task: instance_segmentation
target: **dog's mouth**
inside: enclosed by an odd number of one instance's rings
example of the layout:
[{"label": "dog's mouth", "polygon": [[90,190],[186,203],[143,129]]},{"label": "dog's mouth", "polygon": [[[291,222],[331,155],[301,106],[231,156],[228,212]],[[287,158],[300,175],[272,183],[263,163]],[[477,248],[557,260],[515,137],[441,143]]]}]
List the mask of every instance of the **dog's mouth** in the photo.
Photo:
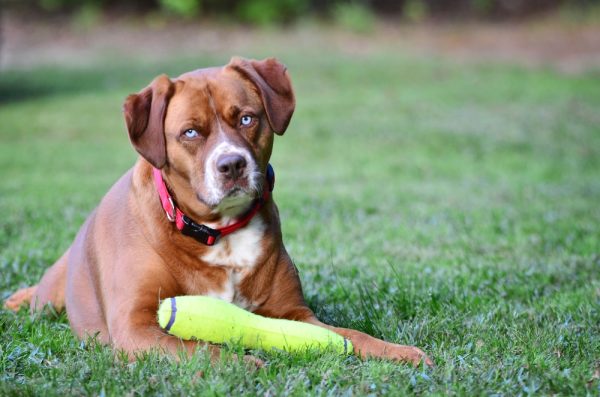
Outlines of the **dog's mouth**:
[{"label": "dog's mouth", "polygon": [[225,195],[226,199],[228,197],[232,197],[240,195],[245,193],[243,189],[237,186],[235,186]]},{"label": "dog's mouth", "polygon": [[249,182],[247,178],[242,178],[234,180],[227,180],[223,182],[220,189],[223,193],[223,197],[229,197],[237,195],[246,193],[249,189]]},{"label": "dog's mouth", "polygon": [[224,216],[232,218],[239,216],[248,210],[256,199],[262,195],[263,184],[261,182],[264,177],[262,173],[257,171],[257,167],[253,162],[249,162],[244,173],[236,175],[228,175],[223,173],[219,174],[215,172],[207,172],[204,179],[198,187],[197,192],[198,200],[209,208],[212,214]]},{"label": "dog's mouth", "polygon": [[[211,213],[234,218],[246,212],[251,205],[259,196],[259,187],[244,178],[243,180],[231,181],[226,181],[222,183],[218,190],[208,197],[198,191],[197,196],[199,201],[210,208]],[[214,200],[208,200],[209,197]]]},{"label": "dog's mouth", "polygon": [[248,191],[239,187],[234,187],[226,193],[223,199],[214,207],[213,212],[217,212],[224,216],[235,217],[245,212],[255,199],[255,195]]}]

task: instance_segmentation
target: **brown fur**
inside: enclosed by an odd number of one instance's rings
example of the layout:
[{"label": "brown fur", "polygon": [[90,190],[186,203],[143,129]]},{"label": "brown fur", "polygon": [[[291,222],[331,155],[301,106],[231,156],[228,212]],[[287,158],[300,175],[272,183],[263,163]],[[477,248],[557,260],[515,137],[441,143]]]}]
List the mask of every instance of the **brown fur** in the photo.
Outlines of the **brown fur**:
[{"label": "brown fur", "polygon": [[[235,58],[223,68],[202,69],[185,74],[174,80],[160,75],[144,90],[127,98],[124,108],[126,122],[132,144],[141,155],[134,167],[113,186],[79,231],[71,247],[45,274],[38,285],[17,292],[4,304],[13,310],[30,301],[31,310],[39,310],[49,303],[59,310],[66,308],[71,327],[78,336],[97,335],[99,340],[131,354],[157,347],[174,354],[183,346],[191,355],[200,342],[184,341],[163,332],[157,324],[156,313],[159,300],[172,296],[201,294],[223,290],[231,277],[238,277],[234,295],[250,303],[255,313],[265,316],[303,321],[329,328],[351,340],[357,353],[363,357],[378,357],[417,364],[422,360],[432,364],[420,349],[382,341],[354,330],[331,327],[320,322],[306,305],[297,271],[283,245],[277,207],[271,199],[257,215],[265,225],[255,265],[248,267],[233,266],[229,263],[209,264],[200,259],[209,248],[182,234],[167,219],[158,199],[151,175],[152,166],[162,169],[163,176],[181,210],[199,223],[219,224],[227,220],[200,200],[206,194],[204,181],[206,157],[218,143],[220,134],[249,150],[263,174],[271,154],[274,130],[281,135],[286,130],[294,109],[294,94],[285,67],[275,60],[253,61]],[[242,112],[257,115],[258,123],[243,131],[238,130],[237,121]],[[202,136],[190,142],[182,138],[181,132],[194,127]],[[231,240],[224,238],[221,242],[223,259],[231,252]],[[211,347],[215,355],[219,348]]]}]

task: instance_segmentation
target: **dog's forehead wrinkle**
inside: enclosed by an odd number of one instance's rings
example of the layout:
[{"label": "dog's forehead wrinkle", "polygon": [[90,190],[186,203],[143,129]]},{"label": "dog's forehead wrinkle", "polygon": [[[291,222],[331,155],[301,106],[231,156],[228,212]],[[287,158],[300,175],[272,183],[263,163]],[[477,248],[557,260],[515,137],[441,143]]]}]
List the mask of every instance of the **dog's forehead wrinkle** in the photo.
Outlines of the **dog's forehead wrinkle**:
[{"label": "dog's forehead wrinkle", "polygon": [[201,69],[181,75],[178,79],[181,86],[181,92],[187,92],[193,97],[198,98],[190,102],[204,102],[204,113],[210,109],[210,115],[205,115],[211,118],[215,117],[219,124],[223,123],[245,109],[250,108],[255,112],[262,107],[262,103],[255,91],[255,87],[251,84],[238,76],[225,73],[219,73],[219,68],[213,68],[209,69]]},{"label": "dog's forehead wrinkle", "polygon": [[222,124],[221,116],[219,115],[211,87],[211,85],[207,82],[204,88],[209,105],[216,124],[217,130],[219,137],[223,137],[225,134]]}]

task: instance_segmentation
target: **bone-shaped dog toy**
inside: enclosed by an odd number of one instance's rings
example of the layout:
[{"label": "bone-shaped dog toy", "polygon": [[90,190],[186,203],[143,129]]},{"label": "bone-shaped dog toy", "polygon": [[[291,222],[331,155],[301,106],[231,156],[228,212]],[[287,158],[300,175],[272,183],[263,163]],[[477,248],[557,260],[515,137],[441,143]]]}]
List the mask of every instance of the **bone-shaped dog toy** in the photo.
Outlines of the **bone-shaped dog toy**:
[{"label": "bone-shaped dog toy", "polygon": [[219,344],[230,342],[237,342],[246,348],[261,349],[267,350],[273,348],[294,352],[310,349],[326,350],[330,349],[341,354],[350,354],[354,351],[350,341],[331,331],[315,325],[296,321],[269,318],[257,315],[242,309],[234,305],[215,298],[204,296],[180,296],[163,300],[158,309],[158,321],[160,326],[170,334],[185,340],[199,340]]}]

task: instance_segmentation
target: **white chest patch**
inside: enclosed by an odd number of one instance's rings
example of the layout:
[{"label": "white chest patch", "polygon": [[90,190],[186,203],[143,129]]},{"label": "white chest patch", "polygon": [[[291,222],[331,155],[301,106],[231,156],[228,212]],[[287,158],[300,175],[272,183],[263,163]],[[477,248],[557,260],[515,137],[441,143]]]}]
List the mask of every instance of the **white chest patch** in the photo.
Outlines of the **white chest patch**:
[{"label": "white chest patch", "polygon": [[216,290],[208,291],[204,294],[207,296],[223,300],[230,303],[233,303],[235,295],[235,287],[233,279],[230,274],[228,278],[222,286],[222,289],[218,291]]},{"label": "white chest patch", "polygon": [[205,295],[232,303],[241,308],[252,311],[257,307],[237,291],[237,286],[247,272],[248,271],[241,271],[232,269],[228,269],[228,278],[222,286],[221,290],[217,291],[215,290],[206,292]]},{"label": "white chest patch", "polygon": [[249,310],[253,309],[254,305],[238,292],[238,285],[256,264],[262,253],[263,248],[261,242],[263,238],[266,227],[260,216],[255,216],[247,226],[223,238],[215,245],[209,248],[207,252],[199,258],[212,266],[222,266],[227,268],[227,278],[220,288],[211,291],[207,291],[205,295],[217,298],[234,304],[242,308]]},{"label": "white chest patch", "polygon": [[258,259],[262,253],[262,246],[261,242],[264,235],[265,225],[260,216],[255,216],[247,226],[233,233],[222,238],[216,245],[209,247],[206,253],[200,257],[201,260],[213,266],[220,266],[250,269],[254,267]]}]

